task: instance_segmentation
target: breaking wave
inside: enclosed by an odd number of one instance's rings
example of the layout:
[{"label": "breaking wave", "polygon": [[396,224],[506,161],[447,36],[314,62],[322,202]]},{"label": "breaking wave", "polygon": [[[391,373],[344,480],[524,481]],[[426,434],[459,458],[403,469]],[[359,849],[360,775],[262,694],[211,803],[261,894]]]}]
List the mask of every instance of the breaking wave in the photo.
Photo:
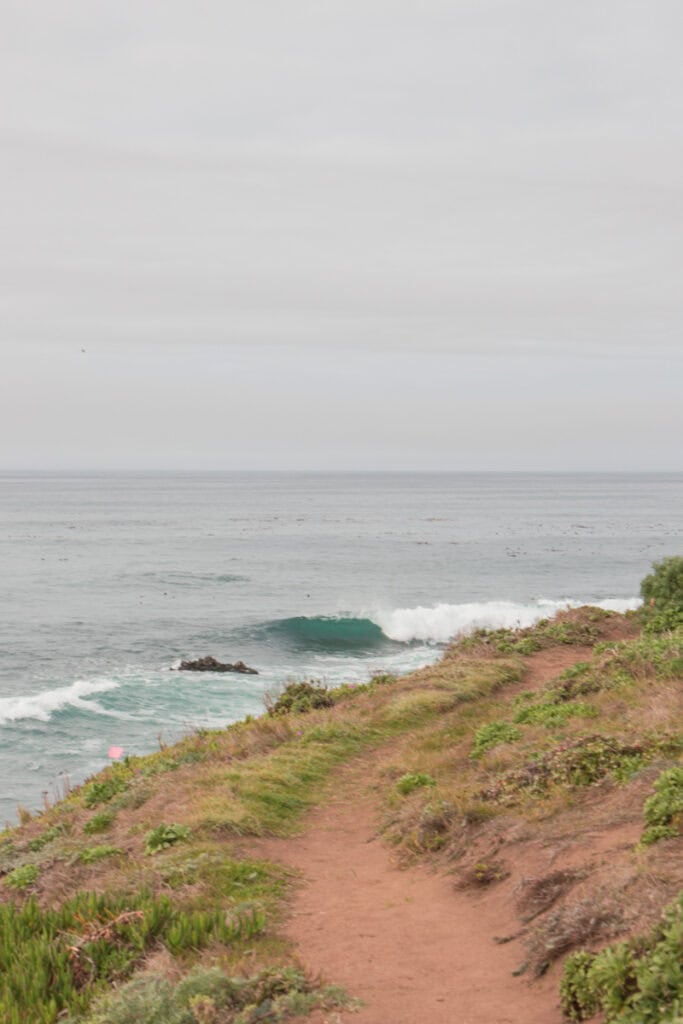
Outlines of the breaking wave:
[{"label": "breaking wave", "polygon": [[[252,638],[275,641],[295,650],[312,650],[332,652],[374,652],[390,649],[397,644],[418,643],[445,643],[458,636],[465,635],[478,628],[524,628],[532,625],[540,619],[554,616],[558,611],[580,606],[587,602],[576,600],[539,600],[533,603],[523,604],[507,601],[453,604],[367,611],[363,616],[344,615],[307,617],[300,616],[267,622],[250,633]],[[603,600],[591,603],[603,609],[622,612],[638,608],[639,598]]]},{"label": "breaking wave", "polygon": [[257,630],[257,637],[267,640],[274,640],[296,650],[322,650],[330,652],[354,651],[358,653],[376,651],[391,646],[391,639],[383,631],[379,624],[366,617],[340,616],[321,616],[315,617],[297,616],[266,623]]},{"label": "breaking wave", "polygon": [[0,726],[25,719],[32,719],[45,722],[49,721],[53,713],[69,707],[102,714],[109,714],[95,701],[85,700],[88,696],[118,688],[119,684],[111,680],[78,680],[70,685],[23,696],[0,698]]},{"label": "breaking wave", "polygon": [[[540,600],[531,604],[521,604],[507,601],[455,604],[440,604],[430,607],[403,608],[372,613],[372,618],[380,627],[385,635],[392,640],[405,643],[415,641],[443,643],[479,628],[524,628],[569,607],[578,607],[586,603],[578,600]],[[637,608],[640,604],[639,598],[626,599],[611,599],[591,603],[607,610],[623,612]]]}]

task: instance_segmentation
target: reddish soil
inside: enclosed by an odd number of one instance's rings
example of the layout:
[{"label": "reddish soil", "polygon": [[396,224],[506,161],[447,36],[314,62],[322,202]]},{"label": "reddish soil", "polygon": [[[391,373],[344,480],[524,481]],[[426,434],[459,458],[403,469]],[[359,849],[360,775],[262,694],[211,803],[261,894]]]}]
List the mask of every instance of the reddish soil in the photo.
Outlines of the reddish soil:
[{"label": "reddish soil", "polygon": [[[560,1024],[557,977],[531,981],[511,974],[525,957],[519,942],[497,944],[493,938],[515,934],[520,927],[510,886],[494,886],[482,892],[456,891],[451,877],[416,866],[400,869],[377,834],[377,804],[372,792],[376,756],[370,756],[345,767],[335,778],[333,798],[310,814],[304,834],[285,840],[267,840],[259,844],[259,852],[300,872],[303,879],[284,932],[297,946],[302,963],[311,971],[343,986],[365,1004],[359,1012],[339,1011],[315,1015],[315,1024],[497,1024]],[[531,668],[524,681],[525,688],[540,686],[572,663],[590,657],[590,648],[565,648],[546,650],[529,659]]]}]

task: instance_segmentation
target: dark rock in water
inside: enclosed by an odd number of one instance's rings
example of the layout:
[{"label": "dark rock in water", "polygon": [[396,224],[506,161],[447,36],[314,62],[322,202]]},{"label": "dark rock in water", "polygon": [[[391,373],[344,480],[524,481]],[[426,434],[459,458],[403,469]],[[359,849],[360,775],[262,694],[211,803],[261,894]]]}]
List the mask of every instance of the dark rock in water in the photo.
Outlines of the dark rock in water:
[{"label": "dark rock in water", "polygon": [[257,670],[250,667],[240,660],[233,664],[227,663],[223,663],[211,656],[207,656],[194,660],[182,661],[179,668],[182,671],[215,672],[222,673],[231,672],[245,674],[258,674]]}]

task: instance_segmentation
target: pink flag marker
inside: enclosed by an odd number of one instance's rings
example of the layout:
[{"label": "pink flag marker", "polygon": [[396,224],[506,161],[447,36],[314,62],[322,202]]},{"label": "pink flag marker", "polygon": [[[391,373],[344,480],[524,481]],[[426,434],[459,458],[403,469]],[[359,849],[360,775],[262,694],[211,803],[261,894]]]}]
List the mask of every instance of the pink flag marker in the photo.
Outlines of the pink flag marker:
[{"label": "pink flag marker", "polygon": [[110,759],[116,760],[120,759],[123,753],[123,748],[116,746],[111,746],[108,751],[108,755]]}]

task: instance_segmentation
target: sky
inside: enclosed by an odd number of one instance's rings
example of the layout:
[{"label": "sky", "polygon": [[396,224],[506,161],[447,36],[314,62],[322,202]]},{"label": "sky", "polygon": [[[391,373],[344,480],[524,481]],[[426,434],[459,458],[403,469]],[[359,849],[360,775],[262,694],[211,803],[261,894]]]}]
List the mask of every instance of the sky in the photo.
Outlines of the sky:
[{"label": "sky", "polygon": [[164,0],[31,0],[0,0],[0,469],[680,470],[683,429],[683,70],[681,0],[361,0]]}]

